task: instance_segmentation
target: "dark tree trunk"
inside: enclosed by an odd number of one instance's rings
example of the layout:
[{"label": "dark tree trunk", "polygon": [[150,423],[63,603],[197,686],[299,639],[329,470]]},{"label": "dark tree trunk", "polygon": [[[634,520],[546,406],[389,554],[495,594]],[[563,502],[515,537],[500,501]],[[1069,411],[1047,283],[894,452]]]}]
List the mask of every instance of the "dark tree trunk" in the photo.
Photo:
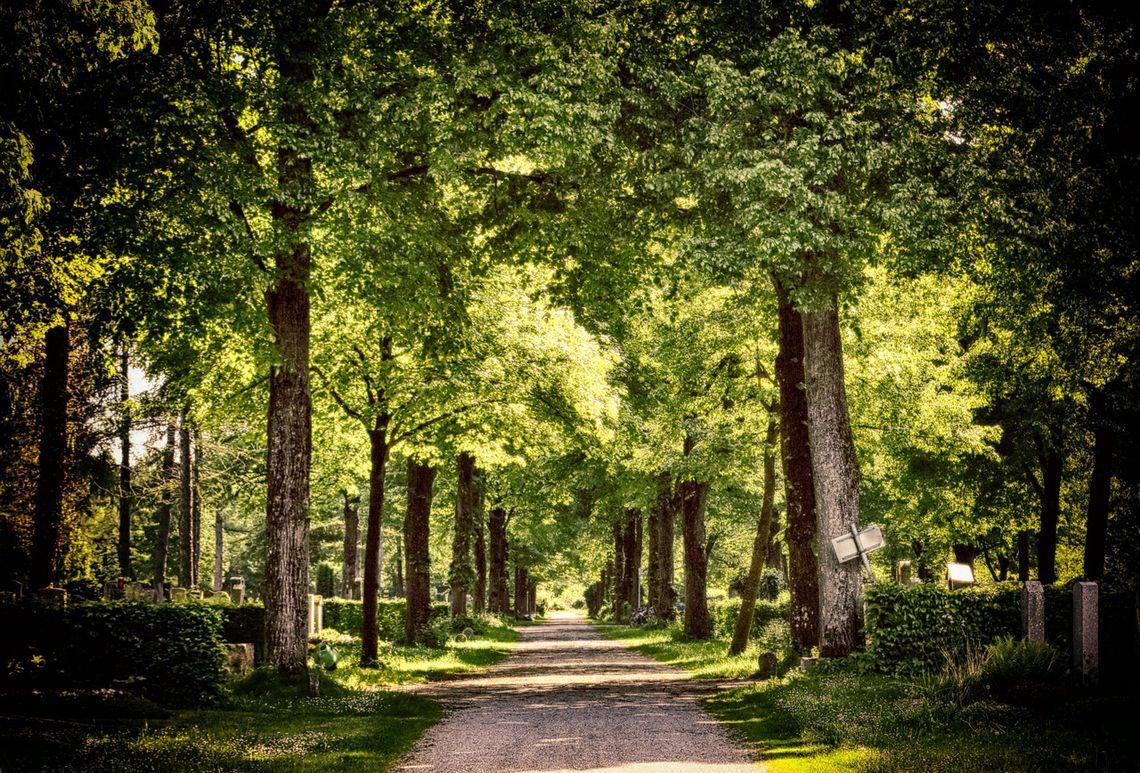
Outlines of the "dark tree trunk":
[{"label": "dark tree trunk", "polygon": [[215,514],[214,533],[214,572],[213,591],[220,591],[224,589],[224,523],[223,514],[220,506]]},{"label": "dark tree trunk", "polygon": [[779,572],[786,575],[786,560],[781,548],[781,544],[777,536],[780,529],[780,521],[778,513],[774,511],[772,516],[770,530],[769,543],[766,552],[766,566]]},{"label": "dark tree trunk", "polygon": [[514,597],[515,615],[520,618],[525,617],[528,613],[527,606],[527,596],[529,581],[527,567],[520,566],[516,565],[515,570]]},{"label": "dark tree trunk", "polygon": [[370,445],[369,499],[367,515],[362,606],[362,644],[361,667],[375,667],[378,661],[378,599],[380,587],[380,559],[383,538],[382,519],[385,488],[386,467],[389,459],[390,449],[387,439],[387,429],[389,418],[385,414],[378,422],[379,427],[369,431]]},{"label": "dark tree trunk", "polygon": [[37,478],[34,502],[34,512],[29,579],[32,589],[38,589],[53,585],[59,580],[62,547],[63,495],[66,471],[68,400],[68,371],[70,352],[69,328],[65,324],[52,327],[46,332],[44,366],[39,395],[41,423]]},{"label": "dark tree trunk", "polygon": [[119,427],[120,462],[119,473],[118,528],[117,553],[120,577],[134,579],[135,575],[131,558],[131,515],[134,497],[132,483],[131,442],[132,416],[130,407],[129,382],[129,347],[125,341],[120,344],[119,398],[121,415]]},{"label": "dark tree trunk", "polygon": [[660,620],[673,620],[675,616],[676,593],[674,585],[674,542],[675,520],[678,503],[671,476],[667,471],[657,475],[657,488],[654,508],[656,516],[658,555],[658,561],[656,569],[656,604],[653,610],[654,616]]},{"label": "dark tree trunk", "polygon": [[707,603],[707,553],[708,547],[704,523],[709,483],[702,481],[685,481],[680,486],[680,495],[683,524],[683,539],[685,594],[684,627],[687,636],[697,639],[706,639],[712,636],[712,622]]},{"label": "dark tree trunk", "polygon": [[408,499],[403,528],[407,582],[407,614],[405,624],[405,638],[408,644],[413,644],[419,639],[420,633],[429,622],[431,609],[430,563],[429,539],[431,506],[436,469],[409,457],[408,462]]},{"label": "dark tree trunk", "polygon": [[347,490],[342,490],[341,494],[343,502],[343,515],[345,527],[343,545],[342,596],[350,600],[358,597],[357,583],[359,567],[359,511],[360,495],[350,496]]},{"label": "dark tree trunk", "polygon": [[488,522],[490,549],[489,585],[490,583],[489,612],[503,614],[509,613],[509,586],[506,511],[501,507],[494,507],[490,512]]},{"label": "dark tree trunk", "polygon": [[819,542],[820,654],[825,657],[844,657],[863,647],[862,566],[857,559],[840,564],[830,546],[830,539],[847,533],[859,522],[859,472],[846,402],[841,342],[837,310],[834,299],[829,310],[803,312],[805,367],[809,416],[809,429]]},{"label": "dark tree trunk", "polygon": [[618,621],[623,621],[622,608],[623,603],[627,597],[626,584],[627,579],[624,553],[625,545],[623,528],[619,520],[612,525],[613,541],[612,599],[613,597],[612,612],[613,618]]},{"label": "dark tree trunk", "polygon": [[[1084,578],[1089,581],[1103,580],[1108,519],[1112,478],[1112,461],[1116,437],[1111,427],[1101,419],[1094,429],[1093,462],[1089,480],[1084,557]],[[1093,401],[1094,408],[1103,406],[1103,399]]]},{"label": "dark tree trunk", "polygon": [[626,521],[623,533],[623,565],[625,572],[624,588],[625,592],[624,601],[628,602],[632,612],[640,607],[640,574],[642,546],[642,539],[641,512],[637,509],[627,509],[626,514]]},{"label": "dark tree trunk", "polygon": [[478,612],[486,611],[487,587],[487,552],[484,510],[484,499],[483,478],[481,474],[476,475],[477,503],[475,508],[474,523],[475,534],[474,547],[474,567],[475,571],[473,601],[473,611]]},{"label": "dark tree trunk", "polygon": [[1038,453],[1042,479],[1038,491],[1041,507],[1041,525],[1037,540],[1038,579],[1046,585],[1057,581],[1056,564],[1057,536],[1061,504],[1061,487],[1063,475],[1063,456],[1061,450],[1062,430],[1058,422],[1051,427],[1048,439],[1038,436]]},{"label": "dark tree trunk", "polygon": [[1027,582],[1030,577],[1030,535],[1028,531],[1023,530],[1018,532],[1017,539],[1017,550],[1018,582]]},{"label": "dark tree trunk", "polygon": [[190,578],[192,587],[198,588],[200,584],[200,570],[202,534],[200,471],[202,459],[201,432],[195,428],[192,435],[191,510],[191,549]]},{"label": "dark tree trunk", "polygon": [[451,592],[451,613],[453,617],[464,617],[467,613],[467,594],[472,590],[474,582],[474,570],[472,562],[472,550],[478,494],[476,481],[475,458],[464,451],[457,459],[458,483],[455,510],[455,526],[449,577]]},{"label": "dark tree trunk", "polygon": [[537,582],[533,580],[528,579],[527,590],[527,600],[528,614],[535,615],[537,614]]},{"label": "dark tree trunk", "polygon": [[660,559],[659,550],[659,516],[657,507],[652,507],[649,512],[647,523],[648,549],[646,576],[647,605],[650,610],[656,610],[658,606],[657,598],[659,581],[658,579]]},{"label": "dark tree trunk", "polygon": [[405,572],[403,558],[402,540],[398,537],[394,552],[395,568],[392,591],[393,596],[399,598],[406,597]]},{"label": "dark tree trunk", "polygon": [[816,512],[810,441],[808,433],[808,414],[803,361],[803,330],[801,317],[785,291],[777,285],[779,300],[779,350],[776,362],[776,372],[780,396],[780,444],[787,516],[786,543],[788,551],[788,579],[791,598],[791,635],[793,647],[799,652],[806,652],[819,643],[819,607],[818,566],[815,552]]},{"label": "dark tree trunk", "polygon": [[738,655],[746,650],[752,625],[762,572],[767,559],[773,519],[775,486],[775,453],[778,431],[778,418],[770,413],[766,436],[763,466],[764,484],[762,506],[758,521],[749,570],[741,596],[740,611],[737,618],[729,651],[729,655]]},{"label": "dark tree trunk", "polygon": [[166,446],[162,454],[161,467],[161,500],[158,512],[156,542],[154,554],[154,587],[157,594],[161,595],[165,585],[167,568],[171,526],[173,491],[176,479],[174,467],[174,458],[177,428],[173,422],[168,422]]},{"label": "dark tree trunk", "polygon": [[191,436],[187,411],[184,406],[179,415],[179,460],[180,464],[179,483],[179,564],[178,580],[180,587],[191,588],[192,578],[193,544],[191,466]]}]

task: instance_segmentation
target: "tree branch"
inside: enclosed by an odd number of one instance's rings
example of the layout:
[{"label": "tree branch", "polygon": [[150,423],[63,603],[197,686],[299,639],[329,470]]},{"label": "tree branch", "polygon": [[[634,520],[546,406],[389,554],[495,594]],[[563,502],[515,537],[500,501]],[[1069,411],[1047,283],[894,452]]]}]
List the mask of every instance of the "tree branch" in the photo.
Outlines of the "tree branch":
[{"label": "tree branch", "polygon": [[324,373],[322,369],[317,366],[312,366],[312,370],[320,379],[325,388],[330,394],[341,409],[350,417],[364,424],[364,418],[362,414],[349,406],[332,384],[330,379]]}]

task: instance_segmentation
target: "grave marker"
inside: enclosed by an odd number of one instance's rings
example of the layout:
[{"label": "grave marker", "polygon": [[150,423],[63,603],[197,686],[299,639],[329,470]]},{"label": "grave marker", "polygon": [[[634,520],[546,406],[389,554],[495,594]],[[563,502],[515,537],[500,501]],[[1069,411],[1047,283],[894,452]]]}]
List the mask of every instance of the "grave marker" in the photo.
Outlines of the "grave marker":
[{"label": "grave marker", "polygon": [[1098,679],[1099,662],[1098,639],[1098,585],[1094,582],[1076,582],[1073,587],[1073,638],[1072,643],[1074,668],[1087,684],[1095,684]]},{"label": "grave marker", "polygon": [[1024,638],[1028,641],[1045,642],[1043,585],[1038,581],[1027,581],[1022,588],[1021,599],[1021,609],[1022,631]]}]

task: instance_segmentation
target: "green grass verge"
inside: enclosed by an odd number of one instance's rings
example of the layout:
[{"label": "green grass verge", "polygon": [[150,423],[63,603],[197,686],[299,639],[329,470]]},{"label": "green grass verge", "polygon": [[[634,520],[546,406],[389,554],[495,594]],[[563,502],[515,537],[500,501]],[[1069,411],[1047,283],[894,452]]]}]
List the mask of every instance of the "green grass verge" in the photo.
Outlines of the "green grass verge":
[{"label": "green grass verge", "polygon": [[112,693],[0,697],[0,771],[48,770],[87,771],[187,771],[210,770],[257,771],[328,771],[385,770],[409,750],[426,729],[440,720],[443,711],[436,701],[410,694],[386,691],[383,686],[450,678],[482,669],[505,658],[520,635],[505,625],[441,649],[387,646],[382,649],[380,668],[359,668],[359,644],[337,645],[341,658],[336,671],[322,673],[322,698],[308,698],[302,690],[280,684],[267,672],[261,670],[235,684],[233,693],[223,705],[207,709],[171,712],[146,701]]},{"label": "green grass verge", "polygon": [[[721,692],[706,701],[706,708],[732,732],[754,747],[771,773],[842,771],[1029,771],[1140,770],[1140,748],[1135,741],[1135,717],[1140,710],[1140,698],[1135,694],[1092,693],[1059,683],[1007,703],[985,698],[962,705],[945,701],[924,680],[903,680],[830,666],[806,674],[793,668],[782,678]],[[695,678],[731,679],[750,676],[755,669],[755,653],[728,658],[726,641],[686,642],[674,628],[635,628],[599,625],[599,631],[655,659],[691,671]]]}]

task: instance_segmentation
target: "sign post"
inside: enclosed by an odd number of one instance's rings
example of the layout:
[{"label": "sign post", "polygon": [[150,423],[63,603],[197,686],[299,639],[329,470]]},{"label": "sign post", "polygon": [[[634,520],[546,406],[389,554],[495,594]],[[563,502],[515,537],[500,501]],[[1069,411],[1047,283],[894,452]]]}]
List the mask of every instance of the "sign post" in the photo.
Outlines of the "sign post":
[{"label": "sign post", "polygon": [[844,563],[855,558],[861,559],[870,580],[873,581],[873,576],[868,558],[868,554],[880,549],[885,546],[885,541],[879,526],[873,524],[860,531],[853,522],[850,526],[850,533],[832,539],[833,549],[839,562]]}]

